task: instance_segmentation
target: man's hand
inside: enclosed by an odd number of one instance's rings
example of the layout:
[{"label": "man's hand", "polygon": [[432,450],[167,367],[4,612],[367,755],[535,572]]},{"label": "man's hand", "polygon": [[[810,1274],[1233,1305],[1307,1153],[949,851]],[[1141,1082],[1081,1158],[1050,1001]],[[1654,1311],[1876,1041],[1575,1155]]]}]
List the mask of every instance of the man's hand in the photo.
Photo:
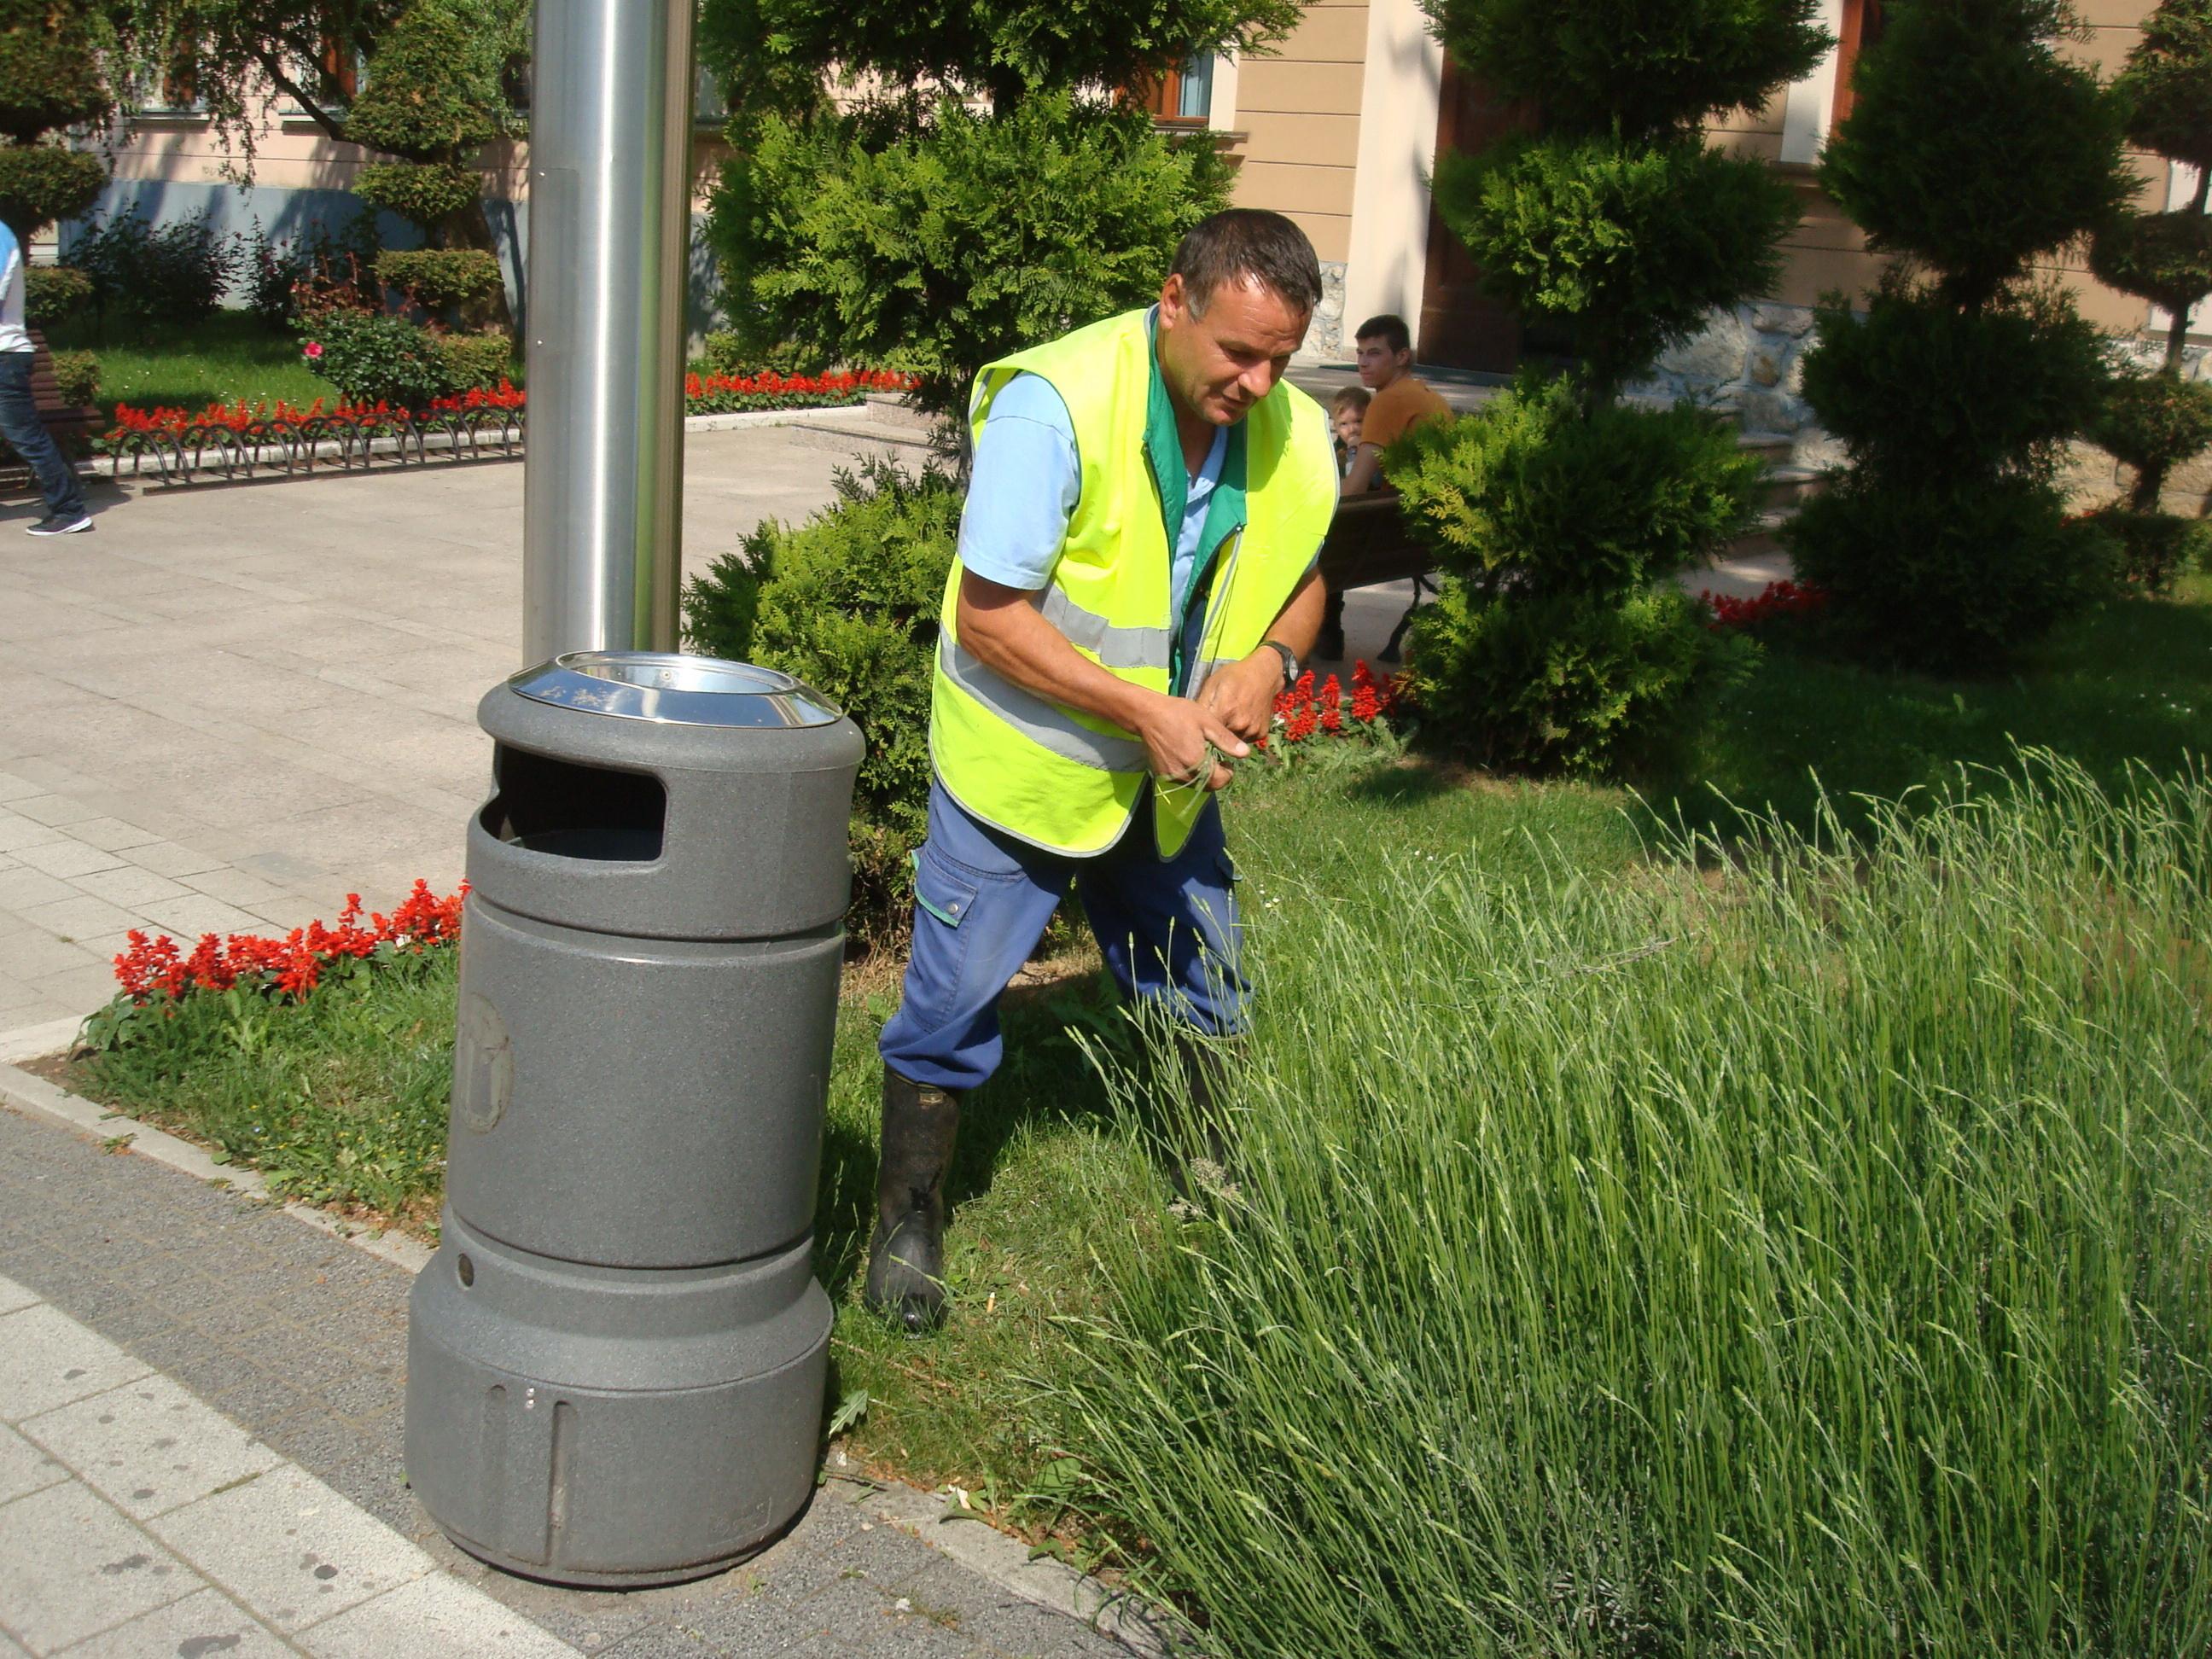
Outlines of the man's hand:
[{"label": "man's hand", "polygon": [[1208,791],[1224,787],[1233,776],[1230,767],[1210,757],[1208,744],[1232,757],[1242,758],[1252,752],[1246,743],[1200,702],[1156,694],[1149,699],[1137,728],[1147,750],[1151,770],[1162,782],[1188,787],[1201,782]]},{"label": "man's hand", "polygon": [[1282,658],[1273,649],[1263,645],[1251,656],[1217,669],[1206,680],[1197,700],[1199,706],[1212,712],[1224,726],[1247,741],[1255,741],[1266,735],[1271,724],[1275,697],[1282,687]]}]

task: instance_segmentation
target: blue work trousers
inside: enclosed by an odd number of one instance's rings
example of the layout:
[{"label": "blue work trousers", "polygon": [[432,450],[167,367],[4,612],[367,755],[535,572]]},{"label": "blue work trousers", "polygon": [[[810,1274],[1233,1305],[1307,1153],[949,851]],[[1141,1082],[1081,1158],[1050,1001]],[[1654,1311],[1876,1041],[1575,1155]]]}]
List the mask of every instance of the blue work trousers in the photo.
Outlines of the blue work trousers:
[{"label": "blue work trousers", "polygon": [[76,474],[38,415],[31,383],[34,351],[0,352],[0,434],[33,470],[50,516],[76,517],[86,511]]},{"label": "blue work trousers", "polygon": [[933,782],[927,840],[917,858],[913,944],[901,1006],[880,1034],[879,1050],[889,1068],[912,1081],[955,1091],[979,1087],[998,1067],[1004,1050],[997,1010],[1000,995],[1034,950],[1060,899],[1073,884],[1109,969],[1126,998],[1164,1000],[1179,1020],[1210,1035],[1234,1035],[1244,1030],[1233,867],[1225,848],[1218,803],[1209,804],[1184,848],[1170,860],[1158,857],[1148,792],[1116,847],[1095,857],[1076,858],[1042,850],[981,824]]}]

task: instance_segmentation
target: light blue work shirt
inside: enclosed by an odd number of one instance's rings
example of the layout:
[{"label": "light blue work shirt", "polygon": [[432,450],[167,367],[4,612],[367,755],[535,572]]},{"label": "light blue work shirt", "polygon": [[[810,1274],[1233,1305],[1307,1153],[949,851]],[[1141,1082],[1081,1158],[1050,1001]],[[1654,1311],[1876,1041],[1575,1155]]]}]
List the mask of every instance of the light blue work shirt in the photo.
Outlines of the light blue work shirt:
[{"label": "light blue work shirt", "polygon": [[[978,441],[957,545],[963,567],[989,581],[1030,592],[1043,589],[1050,580],[1080,490],[1079,461],[1073,423],[1063,400],[1047,380],[1021,372],[996,394]],[[1171,596],[1176,615],[1182,613],[1195,570],[1210,501],[1225,461],[1229,428],[1217,427],[1205,462],[1190,482],[1171,564]],[[1196,648],[1192,631],[1203,626],[1202,611],[1184,617],[1186,661]]]}]

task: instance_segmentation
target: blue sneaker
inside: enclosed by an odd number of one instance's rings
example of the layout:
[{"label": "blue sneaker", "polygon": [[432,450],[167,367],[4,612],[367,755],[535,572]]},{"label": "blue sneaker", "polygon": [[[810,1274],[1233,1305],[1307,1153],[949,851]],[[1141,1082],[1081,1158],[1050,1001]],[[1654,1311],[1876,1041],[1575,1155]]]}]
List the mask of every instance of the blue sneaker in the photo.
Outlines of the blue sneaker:
[{"label": "blue sneaker", "polygon": [[74,514],[53,514],[27,526],[27,534],[41,537],[57,536],[92,531],[94,523],[89,512],[80,510]]}]

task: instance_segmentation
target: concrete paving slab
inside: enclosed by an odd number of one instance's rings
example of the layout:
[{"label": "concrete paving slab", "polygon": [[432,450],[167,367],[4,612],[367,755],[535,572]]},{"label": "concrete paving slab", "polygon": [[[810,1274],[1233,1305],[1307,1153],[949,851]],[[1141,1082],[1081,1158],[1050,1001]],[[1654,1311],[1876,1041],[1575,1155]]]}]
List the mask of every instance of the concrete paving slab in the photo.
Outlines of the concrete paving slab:
[{"label": "concrete paving slab", "polygon": [[13,1430],[0,1425],[0,1505],[70,1479],[70,1470]]},{"label": "concrete paving slab", "polygon": [[206,1588],[201,1579],[170,1553],[160,1547],[83,1486],[70,1481],[0,1506],[0,1626],[37,1656],[53,1652]]},{"label": "concrete paving slab", "polygon": [[546,1633],[471,1585],[441,1574],[388,1592],[304,1632],[298,1644],[318,1659],[420,1659],[426,1654],[465,1654],[492,1659],[572,1659],[577,1650]]},{"label": "concrete paving slab", "polygon": [[36,1304],[41,1298],[25,1287],[8,1279],[0,1278],[0,1316],[4,1316]]},{"label": "concrete paving slab", "polygon": [[295,1651],[221,1593],[210,1588],[65,1649],[66,1659],[153,1659],[154,1656],[190,1656],[191,1659],[284,1659]]},{"label": "concrete paving slab", "polygon": [[37,1304],[0,1317],[0,1422],[13,1424],[149,1375],[151,1367],[46,1305]]},{"label": "concrete paving slab", "polygon": [[176,1382],[157,1374],[31,1419],[21,1425],[21,1433],[66,1463],[112,1504],[134,1519],[145,1520],[200,1500],[276,1468],[282,1459]]},{"label": "concrete paving slab", "polygon": [[152,1534],[194,1563],[279,1632],[289,1635],[431,1571],[433,1564],[424,1553],[314,1478],[289,1464],[149,1522]]}]

